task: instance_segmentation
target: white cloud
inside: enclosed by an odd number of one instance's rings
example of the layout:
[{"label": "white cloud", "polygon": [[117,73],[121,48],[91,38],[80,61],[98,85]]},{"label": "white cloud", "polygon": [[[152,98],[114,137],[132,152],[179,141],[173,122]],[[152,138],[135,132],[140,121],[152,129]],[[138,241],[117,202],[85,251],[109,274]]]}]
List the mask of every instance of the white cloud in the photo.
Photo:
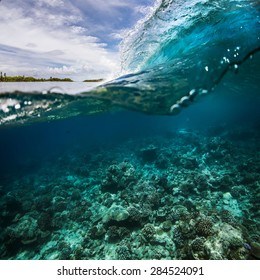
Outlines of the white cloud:
[{"label": "white cloud", "polygon": [[63,74],[67,75],[76,74],[77,72],[76,68],[74,67],[76,66],[63,66],[61,67],[48,67],[48,72],[51,74],[60,74],[65,75]]},{"label": "white cloud", "polygon": [[88,78],[102,78],[114,73],[118,73],[120,64],[118,51],[115,51],[115,44],[122,39],[130,24],[130,19],[135,22],[136,16],[146,12],[144,7],[139,3],[143,1],[146,3],[153,0],[48,0],[24,0],[18,5],[12,1],[0,1],[0,28],[1,32],[0,51],[0,70],[9,73],[23,75],[36,75],[40,76],[59,75],[71,75],[72,79],[80,80]]},{"label": "white cloud", "polygon": [[81,5],[87,8],[90,7],[94,9],[94,10],[98,10],[103,13],[109,13],[114,14],[118,12],[116,9],[116,8],[129,7],[131,8],[133,4],[133,2],[131,2],[128,0],[94,0],[96,1],[90,0],[81,0],[76,2],[80,2]]},{"label": "white cloud", "polygon": [[63,6],[64,4],[65,3],[61,0],[38,0],[37,3],[38,1],[38,5],[42,6],[43,4],[48,5],[52,7],[54,7]]},{"label": "white cloud", "polygon": [[[21,72],[26,70],[35,72],[34,66],[37,65],[41,70],[43,75],[47,75],[51,72],[64,75],[67,74],[78,74],[74,77],[87,78],[90,76],[108,75],[117,70],[118,62],[118,57],[116,53],[105,49],[106,45],[100,42],[98,38],[86,35],[87,29],[75,24],[71,26],[63,24],[66,22],[77,22],[79,19],[78,15],[73,14],[68,17],[61,14],[50,14],[46,19],[46,23],[43,24],[40,18],[27,16],[24,10],[10,7],[1,6],[0,21],[1,39],[1,43],[15,49],[15,54],[5,52],[0,55],[0,59],[1,71],[12,72],[17,72],[17,74],[27,74]],[[60,65],[57,67],[49,67],[45,65],[51,62]],[[88,68],[81,65],[91,65],[91,72],[87,72]],[[43,1],[54,4],[58,1]]]},{"label": "white cloud", "polygon": [[79,26],[71,26],[71,31],[76,34],[83,34],[88,31],[87,30],[87,29],[83,27]]}]

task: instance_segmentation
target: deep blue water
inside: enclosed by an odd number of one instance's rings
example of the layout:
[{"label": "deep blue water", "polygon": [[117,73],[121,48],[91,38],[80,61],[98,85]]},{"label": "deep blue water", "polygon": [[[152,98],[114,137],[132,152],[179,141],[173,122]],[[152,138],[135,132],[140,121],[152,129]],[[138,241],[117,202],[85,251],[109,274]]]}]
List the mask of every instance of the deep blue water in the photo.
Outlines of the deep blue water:
[{"label": "deep blue water", "polygon": [[123,143],[130,139],[140,139],[153,136],[162,135],[183,129],[189,129],[203,132],[215,127],[221,127],[227,131],[233,127],[240,126],[249,130],[253,128],[257,131],[260,127],[260,122],[259,99],[252,96],[247,97],[241,96],[234,99],[234,96],[218,92],[219,95],[210,96],[194,104],[177,116],[154,116],[141,113],[124,110],[112,113],[104,113],[99,115],[74,117],[72,118],[58,121],[41,123],[18,127],[8,127],[0,129],[0,134],[1,144],[0,149],[1,159],[1,180],[5,179],[5,174],[11,172],[14,176],[17,174],[23,175],[38,169],[41,165],[50,160],[54,161],[60,155],[65,152],[82,149],[92,151],[101,147],[107,147],[107,149]]}]

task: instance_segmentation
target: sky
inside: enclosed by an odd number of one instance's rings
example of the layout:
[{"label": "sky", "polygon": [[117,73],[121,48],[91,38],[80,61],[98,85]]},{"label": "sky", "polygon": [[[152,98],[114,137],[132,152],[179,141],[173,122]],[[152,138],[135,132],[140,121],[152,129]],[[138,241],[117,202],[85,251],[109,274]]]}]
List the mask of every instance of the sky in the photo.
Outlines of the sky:
[{"label": "sky", "polygon": [[39,77],[69,77],[77,81],[99,78],[109,78],[120,71],[120,61],[119,44],[122,39],[137,22],[145,16],[155,1],[151,0],[36,0],[0,0],[0,71],[7,74],[7,76],[20,75]]}]

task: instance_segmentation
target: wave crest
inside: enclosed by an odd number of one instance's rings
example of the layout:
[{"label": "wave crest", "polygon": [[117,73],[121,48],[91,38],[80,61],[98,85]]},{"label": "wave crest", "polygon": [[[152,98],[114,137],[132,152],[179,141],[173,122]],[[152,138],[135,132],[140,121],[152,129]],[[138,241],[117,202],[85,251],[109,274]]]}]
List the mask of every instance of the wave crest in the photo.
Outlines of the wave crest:
[{"label": "wave crest", "polygon": [[[75,95],[52,93],[44,95],[40,93],[6,93],[0,95],[0,124],[12,124],[51,120],[81,115],[92,114],[112,110],[118,106],[151,114],[173,115],[193,102],[197,97],[210,92],[225,78],[226,90],[247,93],[259,89],[260,73],[259,69],[260,59],[260,6],[259,1],[246,0],[242,1],[212,0],[193,0],[189,1],[179,0],[159,0],[144,20],[140,21],[123,42],[121,47],[122,55],[122,71],[124,75],[93,90]],[[30,105],[17,108],[18,104],[25,104],[23,100],[30,100]],[[235,74],[240,73],[239,78],[234,78],[235,75],[227,75],[231,72]]]}]

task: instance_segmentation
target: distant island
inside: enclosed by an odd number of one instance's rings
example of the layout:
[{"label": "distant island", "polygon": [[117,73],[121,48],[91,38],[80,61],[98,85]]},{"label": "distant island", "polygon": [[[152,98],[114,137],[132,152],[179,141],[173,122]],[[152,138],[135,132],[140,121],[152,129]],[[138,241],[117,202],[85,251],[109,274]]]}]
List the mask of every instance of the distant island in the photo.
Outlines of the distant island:
[{"label": "distant island", "polygon": [[0,82],[73,82],[73,80],[69,78],[59,78],[51,77],[47,79],[45,78],[37,78],[29,76],[7,76],[4,72],[4,75],[2,75],[2,71],[0,77]]},{"label": "distant island", "polygon": [[84,80],[83,82],[101,82],[105,79],[86,79],[88,80]]},{"label": "distant island", "polygon": [[[7,76],[6,73],[4,73],[0,72],[0,82],[74,82],[72,79],[68,78],[58,78],[54,77],[46,78],[37,78],[29,76]],[[104,80],[102,79],[87,79],[82,82],[100,82]]]}]

